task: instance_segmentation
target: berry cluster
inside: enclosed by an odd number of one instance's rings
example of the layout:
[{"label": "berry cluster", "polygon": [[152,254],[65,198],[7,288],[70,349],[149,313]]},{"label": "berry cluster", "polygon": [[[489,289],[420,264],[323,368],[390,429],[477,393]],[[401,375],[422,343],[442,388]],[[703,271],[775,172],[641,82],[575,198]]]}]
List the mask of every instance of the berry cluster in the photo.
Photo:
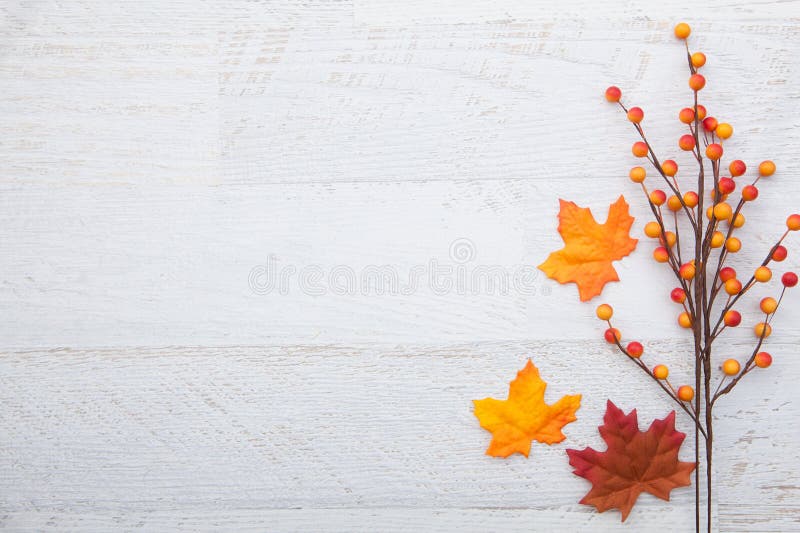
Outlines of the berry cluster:
[{"label": "berry cluster", "polygon": [[[733,126],[709,115],[707,108],[698,103],[700,93],[706,86],[706,79],[699,71],[708,61],[704,53],[690,52],[687,42],[686,51],[690,74],[687,82],[694,102],[678,111],[678,119],[689,131],[680,136],[677,143],[679,149],[692,155],[697,164],[690,181],[678,179],[679,166],[673,159],[659,160],[642,127],[645,115],[641,107],[627,107],[621,102],[622,92],[617,86],[608,87],[605,98],[621,107],[641,139],[632,145],[631,152],[637,158],[647,161],[665,188],[649,187],[645,166],[634,166],[629,173],[630,180],[641,187],[654,219],[645,225],[643,234],[656,241],[653,259],[670,267],[679,285],[670,291],[670,299],[680,306],[677,317],[678,326],[692,331],[695,345],[695,383],[673,387],[668,378],[670,369],[662,363],[651,368],[642,361],[644,346],[636,340],[623,346],[621,332],[612,325],[613,308],[605,303],[596,308],[597,317],[606,322],[605,340],[616,346],[654,380],[694,421],[696,429],[696,448],[701,434],[705,440],[709,503],[711,489],[712,421],[711,411],[714,404],[754,368],[768,368],[772,362],[772,356],[760,348],[772,332],[771,322],[787,289],[798,285],[798,275],[788,271],[780,277],[782,286],[779,296],[763,298],[759,303],[763,317],[753,328],[757,343],[751,354],[742,361],[730,357],[716,365],[712,364],[712,344],[725,329],[739,326],[743,316],[735,308],[752,287],[760,283],[768,283],[773,277],[772,266],[785,260],[788,253],[782,243],[789,233],[800,230],[800,214],[792,214],[786,220],[786,229],[758,266],[740,277],[734,268],[726,264],[730,256],[742,250],[742,241],[734,235],[746,222],[743,212],[745,205],[758,199],[758,182],[775,174],[777,166],[771,161],[763,161],[758,165],[755,177],[741,187],[738,199],[733,195],[747,173],[747,165],[740,159],[731,159],[724,174],[725,142],[733,136]],[[675,37],[685,41],[692,32],[688,24],[680,23],[674,29]],[[678,230],[688,226],[693,230],[688,238]],[[697,509],[699,531],[699,503]]]}]

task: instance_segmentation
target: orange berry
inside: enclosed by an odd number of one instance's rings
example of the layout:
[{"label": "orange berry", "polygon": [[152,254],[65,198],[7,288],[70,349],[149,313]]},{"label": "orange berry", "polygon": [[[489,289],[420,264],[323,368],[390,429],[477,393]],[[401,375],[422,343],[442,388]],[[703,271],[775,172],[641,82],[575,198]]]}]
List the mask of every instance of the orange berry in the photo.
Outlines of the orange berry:
[{"label": "orange berry", "polygon": [[781,262],[781,261],[785,260],[788,255],[788,251],[785,247],[781,245],[777,245],[773,250],[771,254],[771,259],[777,262]]},{"label": "orange berry", "polygon": [[679,113],[679,119],[681,123],[688,124],[694,122],[695,118],[695,114],[694,109],[690,108],[683,108]]},{"label": "orange berry", "polygon": [[694,397],[694,391],[692,387],[687,385],[684,385],[678,388],[677,395],[679,399],[685,402],[690,402]]},{"label": "orange berry", "polygon": [[675,195],[671,195],[667,200],[667,204],[668,208],[672,211],[678,211],[682,209],[682,202],[679,197]]},{"label": "orange berry", "polygon": [[679,274],[682,279],[689,280],[693,279],[695,275],[696,271],[695,265],[691,263],[686,263],[681,266],[679,270]]},{"label": "orange berry", "polygon": [[729,172],[733,177],[737,177],[743,175],[746,171],[746,166],[744,162],[740,160],[733,160],[729,165]]},{"label": "orange berry", "polygon": [[678,144],[681,149],[685,151],[690,151],[694,149],[695,145],[695,140],[693,136],[689,134],[684,134],[686,135],[681,136],[679,140]]},{"label": "orange berry", "polygon": [[764,297],[760,302],[760,307],[761,311],[768,315],[773,313],[777,310],[778,304],[777,299],[770,297]]},{"label": "orange berry", "polygon": [[608,101],[613,103],[618,102],[621,98],[621,90],[615,86],[611,86],[606,89],[605,93],[605,97]]},{"label": "orange berry", "polygon": [[648,153],[648,148],[645,142],[639,141],[633,144],[631,150],[634,156],[639,157],[645,157]]},{"label": "orange berry", "polygon": [[760,163],[759,168],[759,175],[766,177],[773,175],[776,170],[775,164],[771,160],[767,160]]},{"label": "orange berry", "polygon": [[689,208],[693,208],[697,206],[699,202],[699,198],[696,192],[693,191],[689,191],[683,195],[684,202]]},{"label": "orange berry", "polygon": [[674,246],[677,241],[677,236],[674,232],[670,231],[666,231],[664,235],[666,238],[666,242],[663,237],[659,237],[659,241],[662,246],[666,246],[670,248]]},{"label": "orange berry", "polygon": [[678,324],[682,327],[687,329],[692,327],[692,323],[690,315],[686,312],[684,311],[679,315],[678,320]]},{"label": "orange berry", "polygon": [[737,360],[733,359],[729,359],[724,361],[722,365],[722,370],[725,375],[732,376],[738,374],[740,370],[740,364]]},{"label": "orange berry", "polygon": [[610,320],[613,315],[613,309],[610,305],[606,304],[600,304],[596,309],[596,314],[599,319],[606,321]]},{"label": "orange berry", "polygon": [[638,358],[643,354],[643,347],[641,343],[633,341],[627,345],[626,350],[631,357]]},{"label": "orange berry", "polygon": [[755,271],[754,276],[755,280],[759,282],[765,283],[769,281],[772,276],[772,272],[768,267],[764,266],[759,266]]},{"label": "orange berry", "polygon": [[800,230],[800,214],[792,214],[787,218],[786,225],[789,230],[794,231]]},{"label": "orange berry", "polygon": [[701,52],[696,52],[691,55],[691,62],[694,67],[699,68],[705,65],[706,61],[706,55]]},{"label": "orange berry", "polygon": [[737,237],[731,237],[726,240],[725,245],[726,250],[731,253],[736,253],[741,250],[742,243]]},{"label": "orange berry", "polygon": [[643,120],[644,116],[643,110],[639,107],[633,107],[628,110],[627,117],[629,121],[635,123],[639,123]]},{"label": "orange berry", "polygon": [[651,192],[649,196],[650,200],[654,205],[659,206],[663,205],[667,199],[666,195],[663,190],[656,189]]},{"label": "orange berry", "polygon": [[739,228],[743,226],[745,224],[746,220],[743,214],[739,213],[738,212],[735,216],[730,219],[729,220],[730,224],[735,228]]},{"label": "orange berry", "polygon": [[654,221],[650,221],[645,225],[644,232],[646,236],[652,238],[656,238],[661,236],[661,227],[658,222]]},{"label": "orange berry", "polygon": [[676,25],[674,29],[674,33],[677,38],[685,40],[689,36],[691,32],[691,28],[687,23],[681,22]]},{"label": "orange berry", "polygon": [[754,328],[754,332],[757,338],[765,338],[770,336],[772,329],[770,325],[764,322],[759,322]]},{"label": "orange berry", "polygon": [[697,105],[696,107],[696,111],[698,119],[702,121],[706,117],[707,113],[705,106],[701,105]]},{"label": "orange berry", "polygon": [[711,244],[710,242],[712,248],[718,248],[723,245],[725,241],[725,237],[723,233],[719,231],[715,231],[712,235],[711,240]]},{"label": "orange berry", "polygon": [[719,220],[726,220],[730,217],[732,213],[732,209],[729,203],[721,202],[713,206],[713,213],[715,217]]},{"label": "orange berry", "polygon": [[[728,195],[726,194],[722,194],[718,193],[716,189],[711,189],[709,194],[712,200],[721,202],[727,200]],[[711,218],[710,212],[708,215],[709,219]]]},{"label": "orange berry", "polygon": [[715,131],[716,127],[717,127],[718,123],[717,119],[713,117],[706,117],[702,122],[703,126],[706,131],[711,132]]},{"label": "orange berry", "polygon": [[662,364],[658,364],[653,369],[653,374],[656,378],[660,380],[664,380],[668,377],[669,373],[668,367]]},{"label": "orange berry", "polygon": [[716,135],[721,139],[727,139],[731,137],[733,133],[733,128],[730,124],[726,123],[719,123],[715,131]]},{"label": "orange berry", "polygon": [[620,331],[616,328],[607,328],[604,334],[604,337],[607,342],[611,344],[615,344],[615,343],[620,341],[621,337]]},{"label": "orange berry", "polygon": [[716,143],[714,143],[707,146],[706,151],[706,155],[709,159],[714,160],[718,160],[722,157],[723,153],[723,149],[721,145]]},{"label": "orange berry", "polygon": [[705,85],[706,81],[704,77],[700,74],[694,74],[690,76],[688,83],[690,87],[694,91],[699,91],[703,89]]},{"label": "orange berry", "polygon": [[686,292],[681,288],[679,287],[672,290],[670,294],[670,297],[673,302],[681,304],[687,300]]},{"label": "orange berry", "polygon": [[661,165],[662,170],[664,174],[671,177],[675,176],[678,170],[678,166],[676,162],[672,160],[665,160]]},{"label": "orange berry", "polygon": [[753,185],[746,185],[742,190],[741,194],[743,199],[746,201],[754,201],[758,196],[759,192],[757,188]]},{"label": "orange berry", "polygon": [[740,324],[742,319],[741,315],[738,311],[732,310],[728,310],[725,314],[723,318],[724,324],[728,327],[736,327]]},{"label": "orange berry", "polygon": [[755,355],[754,361],[755,365],[760,368],[766,368],[770,366],[772,362],[772,358],[770,354],[766,352],[760,352]]},{"label": "orange berry", "polygon": [[640,183],[644,181],[646,176],[646,170],[640,166],[636,166],[631,169],[629,173],[630,180],[636,183]]},{"label": "orange berry", "polygon": [[737,279],[733,278],[728,280],[724,282],[724,288],[727,294],[734,295],[738,294],[742,291],[742,286],[741,282]]},{"label": "orange berry", "polygon": [[737,275],[735,269],[731,267],[725,267],[720,270],[719,275],[720,279],[724,282],[730,279],[735,279]]},{"label": "orange berry", "polygon": [[656,261],[660,263],[664,263],[669,261],[669,253],[667,249],[662,246],[658,246],[660,247],[655,248],[653,252],[653,257]]}]

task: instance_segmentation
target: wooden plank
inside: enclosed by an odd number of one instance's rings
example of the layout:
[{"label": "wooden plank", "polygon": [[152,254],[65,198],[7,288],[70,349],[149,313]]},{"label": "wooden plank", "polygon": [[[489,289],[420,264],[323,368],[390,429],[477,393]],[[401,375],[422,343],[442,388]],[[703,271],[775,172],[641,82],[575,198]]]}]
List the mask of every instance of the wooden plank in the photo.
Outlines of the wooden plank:
[{"label": "wooden plank", "polygon": [[[760,200],[748,208],[743,250],[731,263],[746,274],[762,260],[788,213],[797,211],[800,129],[794,114],[800,85],[797,1],[605,4],[586,0],[544,5],[517,0],[440,2],[370,0],[164,1],[19,0],[0,4],[0,487],[0,527],[12,530],[210,529],[351,530],[638,530],[691,528],[692,490],[676,491],[671,505],[645,496],[627,523],[576,504],[587,484],[569,473],[561,446],[536,448],[531,459],[495,460],[482,455],[489,438],[471,416],[469,399],[503,395],[509,380],[530,354],[552,383],[548,394],[584,393],[579,422],[569,427],[570,446],[601,446],[596,431],[606,397],[640,412],[642,421],[662,416],[672,407],[603,342],[592,304],[578,303],[574,288],[547,281],[532,268],[562,244],[555,230],[558,197],[590,206],[600,220],[619,193],[631,199],[637,237],[649,217],[627,177],[633,130],[599,95],[612,82],[624,88],[626,101],[646,108],[645,126],[660,154],[676,155],[677,110],[689,102],[681,45],[669,36],[675,13],[692,13],[692,46],[709,54],[704,100],[714,116],[734,123],[736,134],[724,147],[753,167],[765,157],[776,160],[780,172],[762,183]],[[718,512],[721,531],[797,531],[798,409],[791,387],[800,376],[790,359],[796,348],[800,303],[787,297],[775,324],[774,367],[748,379],[718,410]],[[688,380],[686,336],[665,296],[674,283],[648,259],[653,243],[642,241],[637,254],[617,264],[622,281],[605,289],[626,339],[643,339],[648,362],[668,362],[676,382]],[[361,278],[388,270],[403,281],[434,264],[451,269],[449,289],[422,276],[412,290],[378,293]],[[774,286],[760,286],[746,305],[744,326],[728,333],[715,358],[747,356],[759,297],[776,293]],[[286,290],[263,291],[263,268],[273,257],[279,270],[296,269]],[[526,288],[490,289],[481,275],[499,273],[512,284],[515,272],[528,273]],[[333,283],[333,272],[354,275],[352,288]],[[794,252],[775,272],[799,268]],[[679,156],[681,187],[690,160]]]},{"label": "wooden plank", "polygon": [[[209,506],[219,509],[403,508],[550,509],[544,516],[578,525],[590,515],[573,505],[587,489],[586,481],[569,474],[564,445],[535,446],[529,460],[518,456],[503,461],[483,454],[489,438],[472,417],[470,399],[505,395],[508,381],[531,355],[550,384],[548,401],[570,392],[584,394],[578,421],[568,428],[569,446],[603,447],[596,429],[608,397],[626,410],[637,406],[642,426],[673,408],[648,380],[601,342],[525,342],[436,346],[322,346],[67,350],[4,353],[0,359],[3,460],[0,465],[6,511],[23,521],[33,520],[46,509],[69,516],[96,513],[195,512]],[[776,452],[798,445],[798,433],[784,424],[798,415],[792,389],[798,373],[789,356],[792,344],[775,345],[776,365],[747,379],[719,412],[718,476],[719,502],[752,511],[754,524],[779,527],[788,523],[797,488],[791,481],[800,473],[793,455]],[[675,490],[672,505],[645,496],[630,519],[631,527],[660,524],[667,508],[677,529],[690,528],[692,489]],[[678,354],[651,359],[670,363],[676,384],[689,375],[686,363]],[[590,520],[599,527],[616,527],[618,515],[608,513]],[[651,354],[678,348],[671,341],[648,347]],[[688,419],[679,415],[679,429],[690,430]]]}]

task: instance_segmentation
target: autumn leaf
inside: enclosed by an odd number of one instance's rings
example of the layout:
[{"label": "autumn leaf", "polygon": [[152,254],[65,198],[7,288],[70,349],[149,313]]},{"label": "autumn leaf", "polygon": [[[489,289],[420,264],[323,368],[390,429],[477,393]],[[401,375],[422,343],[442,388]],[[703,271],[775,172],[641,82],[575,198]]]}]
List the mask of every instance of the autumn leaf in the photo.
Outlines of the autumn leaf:
[{"label": "autumn leaf", "polygon": [[486,453],[492,456],[507,457],[514,453],[520,453],[528,457],[532,439],[547,444],[560,442],[566,438],[561,430],[566,424],[576,420],[575,413],[580,405],[581,395],[564,396],[553,405],[547,405],[544,401],[544,395],[547,384],[542,380],[537,369],[529,359],[524,369],[518,372],[516,378],[510,383],[508,399],[504,400],[489,398],[474,401],[474,413],[483,428],[491,432],[493,437]]},{"label": "autumn leaf", "polygon": [[654,420],[646,433],[639,430],[636,409],[626,415],[609,400],[603,424],[598,430],[609,448],[603,453],[590,448],[579,450],[567,449],[575,474],[590,481],[594,485],[579,503],[595,506],[600,513],[614,508],[620,510],[624,523],[640,493],[646,492],[668,501],[671,489],[691,485],[690,474],[695,469],[696,463],[679,461],[678,453],[686,434],[674,430],[675,411],[662,420]]},{"label": "autumn leaf", "polygon": [[610,281],[619,281],[618,275],[612,264],[613,260],[619,260],[631,253],[636,248],[637,240],[630,238],[629,233],[634,218],[629,215],[628,205],[623,196],[610,206],[607,219],[604,224],[597,224],[590,209],[578,207],[574,202],[560,200],[559,223],[558,230],[565,244],[562,249],[550,254],[547,260],[538,267],[549,277],[563,284],[573,282],[578,285],[580,300],[586,301],[600,294],[606,283]]}]

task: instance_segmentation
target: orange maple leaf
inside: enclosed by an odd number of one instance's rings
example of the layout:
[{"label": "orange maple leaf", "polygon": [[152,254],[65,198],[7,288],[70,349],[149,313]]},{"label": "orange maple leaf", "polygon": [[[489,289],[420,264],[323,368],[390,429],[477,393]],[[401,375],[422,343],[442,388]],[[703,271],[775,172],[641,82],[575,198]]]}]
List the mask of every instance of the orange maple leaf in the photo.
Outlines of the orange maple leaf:
[{"label": "orange maple leaf", "polygon": [[674,429],[675,411],[662,420],[654,420],[646,432],[639,431],[636,409],[626,415],[609,400],[603,426],[599,426],[599,432],[609,448],[603,453],[590,448],[579,450],[567,449],[575,474],[588,480],[594,485],[579,503],[595,506],[600,513],[614,508],[620,510],[624,523],[640,493],[647,492],[668,501],[671,489],[691,485],[690,476],[696,465],[692,462],[680,462],[677,455],[686,435]]},{"label": "orange maple leaf", "polygon": [[474,413],[483,428],[491,432],[493,437],[486,453],[491,456],[506,457],[514,453],[520,453],[528,457],[532,439],[547,444],[560,442],[566,438],[561,430],[566,424],[576,420],[575,413],[580,405],[581,395],[564,396],[553,405],[547,405],[544,401],[544,395],[547,384],[541,379],[538,370],[529,359],[524,369],[518,372],[516,378],[510,383],[508,400],[488,398],[473,401],[475,408]]},{"label": "orange maple leaf", "polygon": [[586,301],[600,294],[605,284],[610,281],[620,281],[611,261],[622,259],[634,250],[638,241],[629,237],[629,232],[634,219],[629,214],[628,204],[622,195],[618,200],[610,206],[606,222],[601,225],[596,222],[590,209],[578,207],[574,202],[560,200],[559,223],[558,230],[565,244],[564,248],[550,254],[546,261],[538,267],[549,277],[561,283],[573,282],[578,285],[580,300]]}]

